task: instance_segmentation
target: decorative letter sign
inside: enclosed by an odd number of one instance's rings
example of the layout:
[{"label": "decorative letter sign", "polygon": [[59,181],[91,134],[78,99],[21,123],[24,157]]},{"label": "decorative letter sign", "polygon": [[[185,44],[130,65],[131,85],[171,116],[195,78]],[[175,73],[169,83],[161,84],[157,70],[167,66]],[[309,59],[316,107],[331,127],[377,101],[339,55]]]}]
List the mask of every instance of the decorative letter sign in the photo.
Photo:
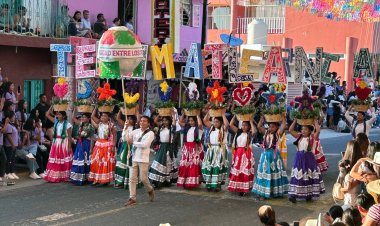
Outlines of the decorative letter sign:
[{"label": "decorative letter sign", "polygon": [[307,72],[311,77],[313,86],[314,85],[320,85],[321,80],[322,64],[322,60],[323,48],[319,47],[316,50],[316,52],[315,63],[313,67],[308,58],[303,48],[304,47],[296,47],[295,50],[295,83],[301,83],[303,79],[304,75],[303,76],[302,63],[306,64],[305,65],[305,72]]},{"label": "decorative letter sign", "polygon": [[173,59],[172,48],[170,44],[165,44],[163,45],[161,51],[158,46],[151,46],[150,48],[151,52],[151,56],[153,72],[154,80],[163,80],[161,66],[163,62],[165,62],[166,72],[166,79],[175,78],[175,74],[174,67]]},{"label": "decorative letter sign", "polygon": [[326,53],[324,52],[322,56],[323,56],[324,60],[322,68],[322,81],[327,83],[331,83],[331,78],[327,76],[329,71],[329,66],[330,68],[331,61],[339,62],[340,56],[335,54]]},{"label": "decorative letter sign", "polygon": [[57,52],[57,76],[60,77],[67,77],[67,53],[69,53],[72,51],[72,47],[71,45],[63,44],[51,44],[50,47],[50,51],[54,51]]},{"label": "decorative letter sign", "polygon": [[189,51],[189,55],[188,55],[185,69],[184,76],[190,78],[202,79],[203,78],[203,74],[202,59],[202,54],[201,47],[199,43],[192,43]]},{"label": "decorative letter sign", "polygon": [[239,73],[242,74],[250,74],[254,76],[254,78],[258,78],[259,76],[259,75],[256,71],[256,73],[251,69],[249,68],[252,66],[258,66],[258,62],[250,59],[251,56],[262,57],[264,52],[256,50],[243,49],[242,53],[241,62]]},{"label": "decorative letter sign", "polygon": [[222,56],[223,58],[223,51],[224,53],[227,49],[227,45],[225,44],[206,44],[204,48],[206,52],[207,51],[208,51],[212,53],[212,78],[215,79],[222,79],[223,77],[222,69],[223,63]]},{"label": "decorative letter sign", "polygon": [[277,83],[287,83],[287,80],[282,55],[282,51],[281,47],[272,46],[270,51],[269,54],[262,79],[262,82],[269,83],[270,83],[272,74],[273,75],[277,75],[278,81]]},{"label": "decorative letter sign", "polygon": [[356,58],[356,62],[354,68],[354,78],[356,78],[366,76],[369,78],[373,78],[372,61],[368,48],[361,48],[359,53]]},{"label": "decorative letter sign", "polygon": [[76,49],[76,59],[75,63],[76,67],[75,68],[75,76],[77,79],[80,78],[84,78],[95,77],[95,70],[86,70],[86,66],[85,65],[89,64],[93,64],[97,61],[95,61],[95,57],[86,57],[84,56],[88,54],[86,53],[91,53],[96,51],[96,45],[86,45],[82,46],[77,46]]},{"label": "decorative letter sign", "polygon": [[238,74],[238,70],[237,53],[236,47],[231,47],[229,48],[228,49],[228,69],[229,79],[229,83],[234,83],[249,82],[253,82],[254,78],[253,75],[244,75]]},{"label": "decorative letter sign", "polygon": [[210,77],[209,68],[211,72],[212,70],[212,53],[211,55],[208,51],[202,50],[202,58],[203,74],[203,78],[210,78]]}]

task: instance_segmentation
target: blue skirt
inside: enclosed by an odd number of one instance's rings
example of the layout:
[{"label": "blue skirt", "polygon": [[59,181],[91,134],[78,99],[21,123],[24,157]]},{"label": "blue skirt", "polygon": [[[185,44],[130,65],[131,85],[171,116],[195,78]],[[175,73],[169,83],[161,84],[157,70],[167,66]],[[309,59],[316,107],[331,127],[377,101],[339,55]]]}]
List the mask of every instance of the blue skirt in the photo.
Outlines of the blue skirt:
[{"label": "blue skirt", "polygon": [[324,183],[321,176],[321,173],[314,155],[312,152],[304,151],[297,151],[294,162],[293,161],[293,166],[291,174],[291,180],[289,186],[289,197],[293,197],[300,200],[305,199],[310,199],[319,197],[321,193],[325,192]]},{"label": "blue skirt", "polygon": [[88,183],[87,179],[88,179],[90,168],[90,161],[89,157],[90,147],[90,143],[91,143],[89,139],[84,139],[80,142],[79,140],[78,142],[74,153],[73,160],[70,177],[72,183],[76,184],[77,185],[82,185]]},{"label": "blue skirt", "polygon": [[253,186],[252,192],[262,197],[266,198],[270,198],[281,197],[287,193],[288,189],[288,180],[285,169],[283,161],[281,154],[279,150],[277,150],[276,156],[273,149],[265,149],[260,158],[258,169],[254,185]]}]

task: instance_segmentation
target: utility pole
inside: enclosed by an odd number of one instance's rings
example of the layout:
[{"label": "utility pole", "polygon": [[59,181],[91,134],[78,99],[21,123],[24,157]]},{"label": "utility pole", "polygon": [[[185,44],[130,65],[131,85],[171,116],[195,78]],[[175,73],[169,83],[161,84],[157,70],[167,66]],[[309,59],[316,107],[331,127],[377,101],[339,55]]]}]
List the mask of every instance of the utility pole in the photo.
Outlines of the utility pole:
[{"label": "utility pole", "polygon": [[202,30],[201,43],[201,47],[204,48],[205,42],[206,44],[207,30],[207,16],[208,0],[203,0],[203,6],[202,23]]}]

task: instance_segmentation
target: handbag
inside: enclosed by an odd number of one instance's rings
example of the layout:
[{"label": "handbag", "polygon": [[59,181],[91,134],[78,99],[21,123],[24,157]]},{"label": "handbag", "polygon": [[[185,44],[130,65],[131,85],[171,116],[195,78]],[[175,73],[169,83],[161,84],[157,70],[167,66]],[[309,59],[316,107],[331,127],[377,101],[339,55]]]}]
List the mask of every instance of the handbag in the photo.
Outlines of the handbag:
[{"label": "handbag", "polygon": [[333,186],[332,195],[335,202],[335,203],[342,202],[344,199],[344,194],[341,190],[342,186],[342,184],[338,182],[338,179],[334,184]]}]

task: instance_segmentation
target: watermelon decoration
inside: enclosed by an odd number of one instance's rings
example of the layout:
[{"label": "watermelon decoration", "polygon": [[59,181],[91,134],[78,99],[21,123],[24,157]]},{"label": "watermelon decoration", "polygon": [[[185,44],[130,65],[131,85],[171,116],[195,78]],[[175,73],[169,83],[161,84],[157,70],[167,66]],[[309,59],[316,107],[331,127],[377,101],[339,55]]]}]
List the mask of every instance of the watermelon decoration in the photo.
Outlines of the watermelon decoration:
[{"label": "watermelon decoration", "polygon": [[99,42],[97,54],[99,65],[99,71],[100,78],[105,79],[117,79],[123,77],[131,77],[133,73],[140,64],[143,59],[143,51],[142,47],[141,42],[138,36],[127,28],[122,26],[113,27],[106,31],[102,36]]}]

